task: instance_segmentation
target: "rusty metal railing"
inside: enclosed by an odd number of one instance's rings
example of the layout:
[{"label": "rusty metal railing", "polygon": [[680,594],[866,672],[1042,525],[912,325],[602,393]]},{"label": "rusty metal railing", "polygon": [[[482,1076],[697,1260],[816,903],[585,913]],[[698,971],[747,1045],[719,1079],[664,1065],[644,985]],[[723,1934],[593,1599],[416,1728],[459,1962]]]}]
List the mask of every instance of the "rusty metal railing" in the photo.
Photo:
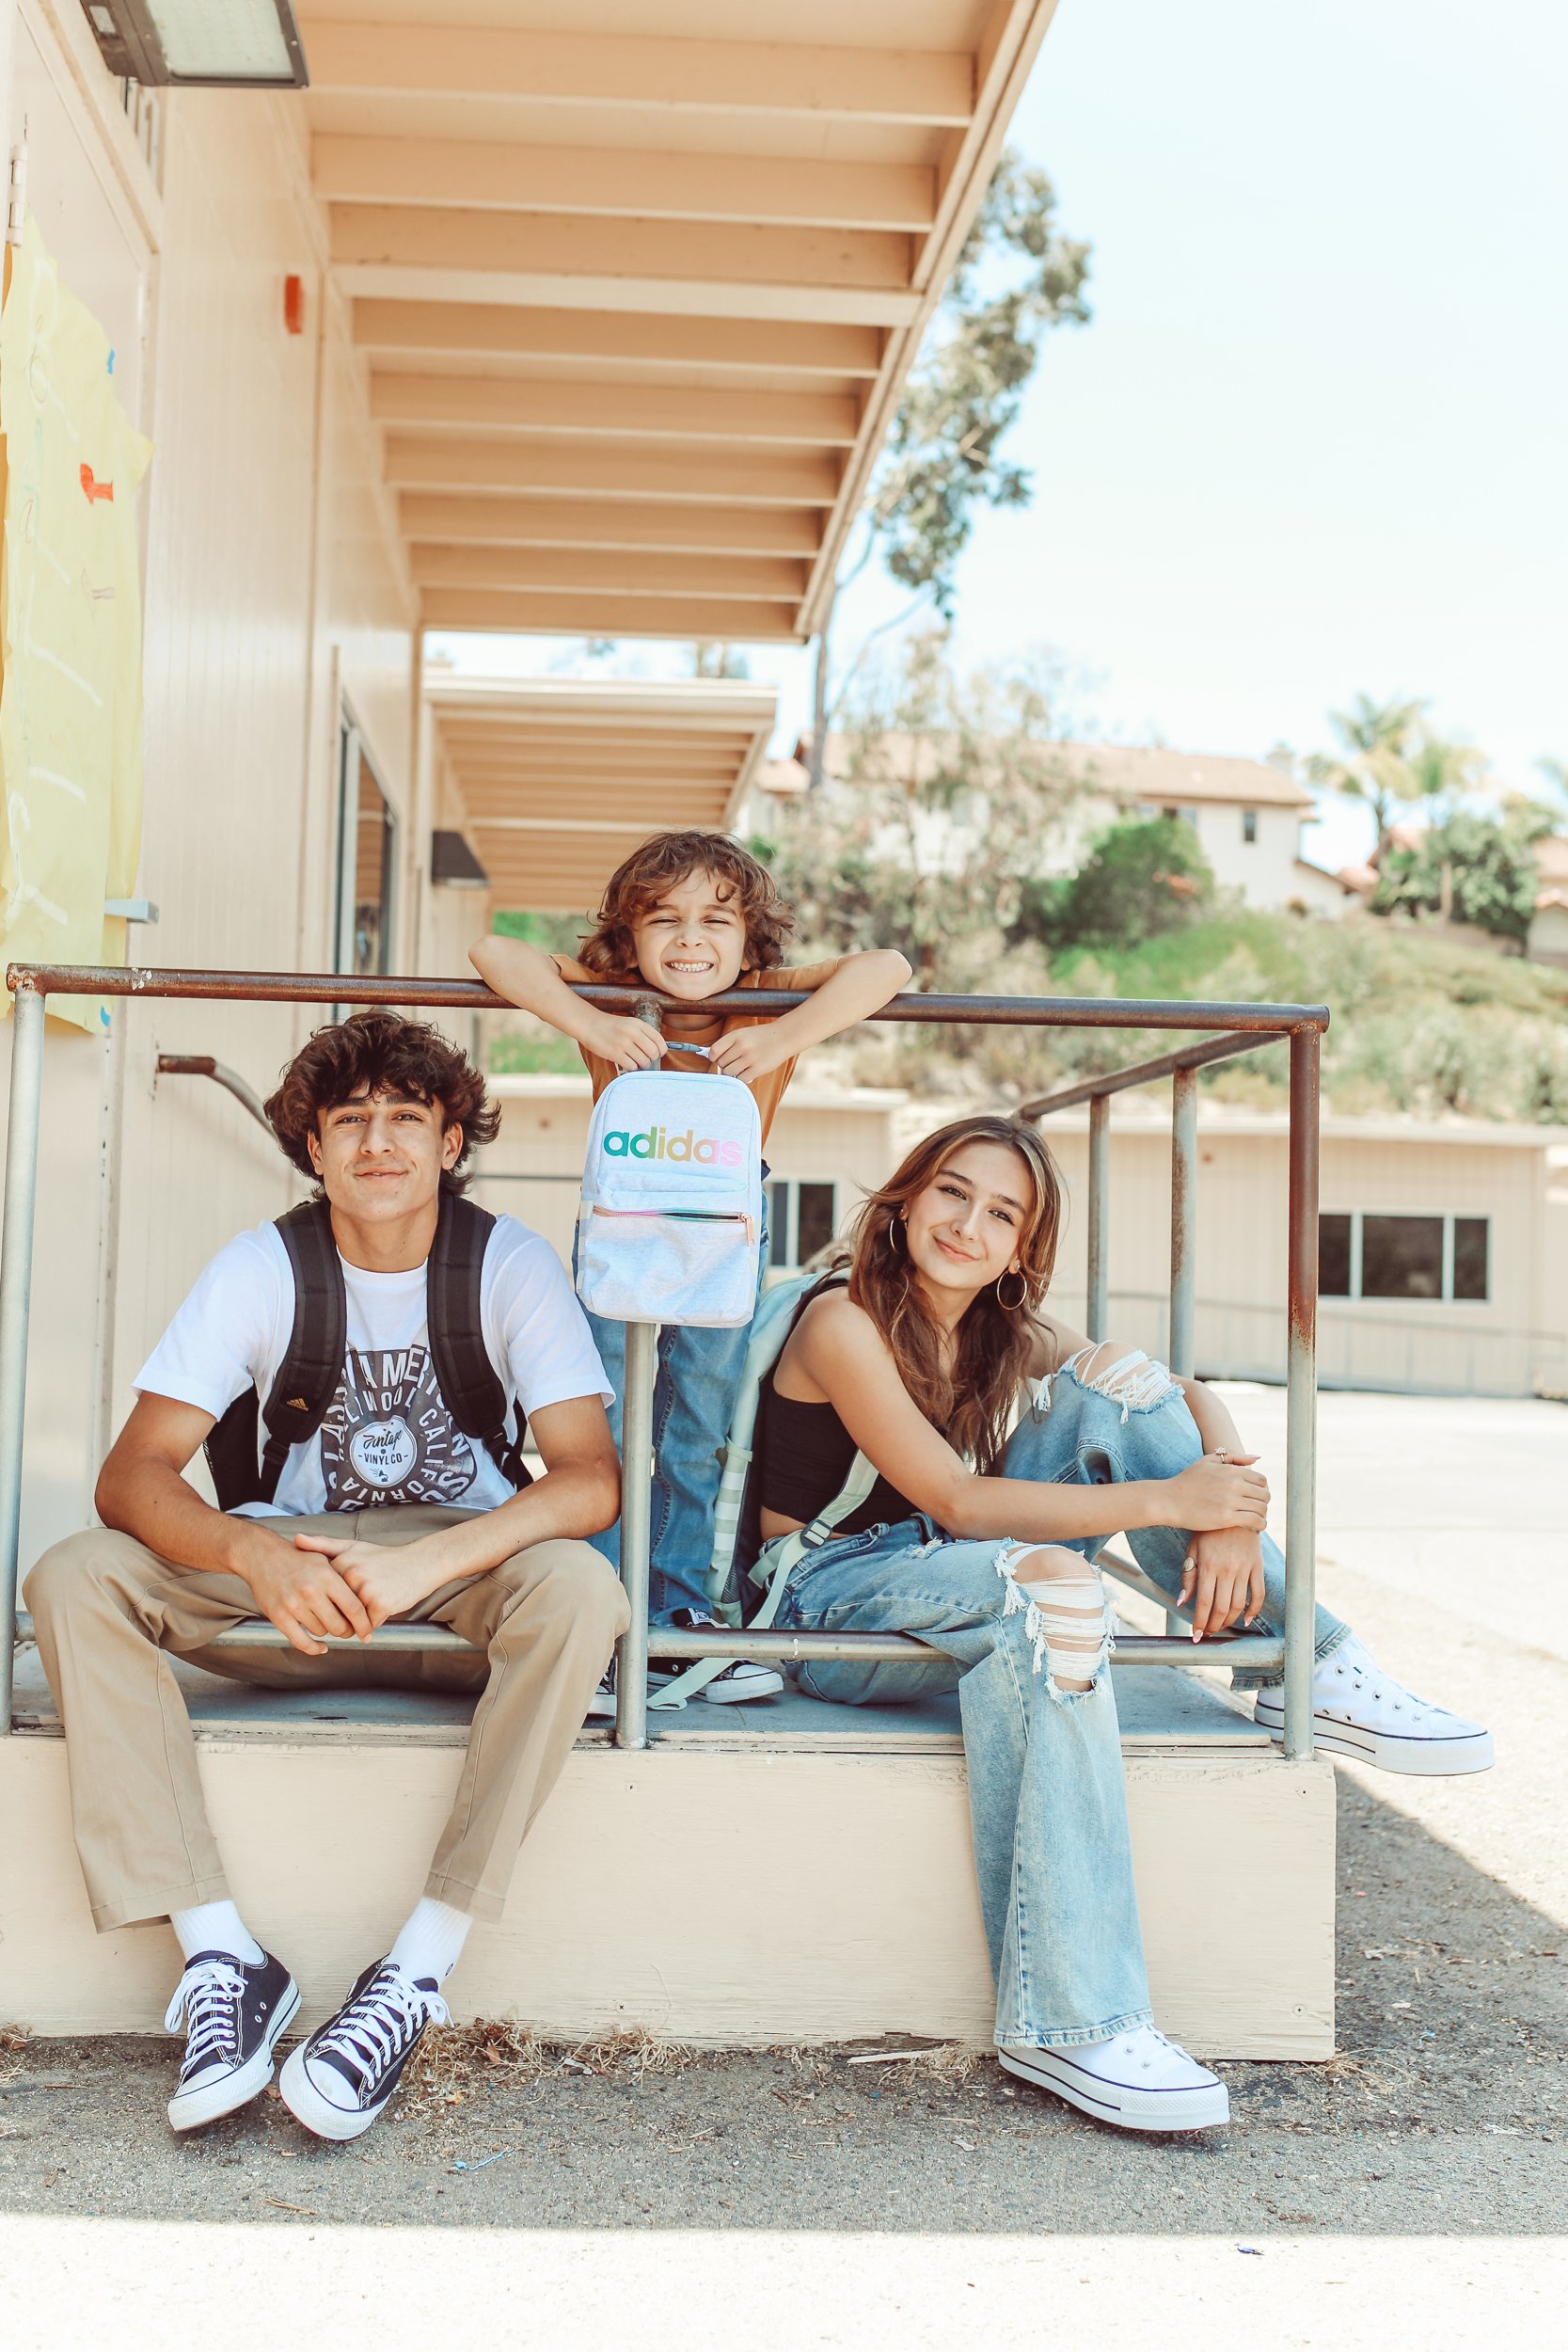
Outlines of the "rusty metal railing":
[{"label": "rusty metal railing", "polygon": [[[1027,1102],[1021,1114],[1036,1120],[1081,1103],[1089,1104],[1088,1335],[1104,1338],[1109,1236],[1109,1097],[1169,1075],[1174,1081],[1171,1245],[1171,1369],[1190,1374],[1193,1343],[1196,1073],[1202,1067],[1287,1038],[1291,1043],[1290,1182],[1287,1242],[1289,1315],[1285,1637],[1240,1636],[1215,1645],[1228,1663],[1284,1668],[1284,1754],[1293,1759],[1311,1756],[1314,1581],[1319,1053],[1329,1014],[1323,1006],[903,993],[872,1017],[886,1022],[1202,1032],[1201,1041]],[[6,973],[15,1008],[3,1224],[0,1228],[0,1626],[16,1625],[27,1345],[41,1104],[45,1001],[51,995],[487,1010],[506,1004],[478,982],[394,977],[11,964]],[[634,1623],[622,1663],[647,1657],[646,1465],[630,1472],[624,1467],[623,1572]],[[746,1635],[746,1650],[760,1657],[881,1659],[926,1655],[912,1636],[800,1633]],[[1169,1636],[1119,1638],[1117,1656],[1124,1664],[1191,1663],[1191,1643]],[[737,991],[707,1000],[708,1009],[773,1016],[808,1000],[801,991]],[[736,1634],[660,1629],[659,1651],[685,1660],[735,1654]],[[641,1677],[622,1671],[618,1744],[644,1744]],[[217,1640],[226,1648],[278,1646],[285,1637],[266,1624],[239,1626]],[[576,993],[604,1009],[633,1010],[644,990],[583,985]],[[0,1640],[0,1736],[11,1728],[14,1640]],[[394,1647],[431,1646],[440,1629],[385,1628],[376,1638]],[[167,1067],[217,1077],[207,1057],[168,1057]]]}]

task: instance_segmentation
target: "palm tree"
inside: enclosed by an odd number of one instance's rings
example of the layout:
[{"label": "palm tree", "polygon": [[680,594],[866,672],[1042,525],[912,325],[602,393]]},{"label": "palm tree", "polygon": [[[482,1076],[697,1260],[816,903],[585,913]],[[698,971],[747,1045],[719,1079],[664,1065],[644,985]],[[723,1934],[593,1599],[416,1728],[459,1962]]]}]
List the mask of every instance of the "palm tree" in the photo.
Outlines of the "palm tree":
[{"label": "palm tree", "polygon": [[1428,702],[1424,699],[1391,700],[1381,705],[1365,692],[1357,694],[1349,711],[1329,713],[1330,723],[1339,742],[1333,753],[1309,755],[1306,764],[1308,779],[1368,804],[1377,832],[1370,865],[1378,866],[1387,844],[1394,803],[1417,797],[1410,765]]},{"label": "palm tree", "polygon": [[1451,916],[1453,895],[1453,864],[1442,835],[1458,800],[1481,788],[1487,780],[1485,756],[1474,746],[1424,732],[1404,761],[1408,778],[1408,798],[1425,804],[1430,831],[1442,846],[1439,889],[1439,915],[1446,921]]}]

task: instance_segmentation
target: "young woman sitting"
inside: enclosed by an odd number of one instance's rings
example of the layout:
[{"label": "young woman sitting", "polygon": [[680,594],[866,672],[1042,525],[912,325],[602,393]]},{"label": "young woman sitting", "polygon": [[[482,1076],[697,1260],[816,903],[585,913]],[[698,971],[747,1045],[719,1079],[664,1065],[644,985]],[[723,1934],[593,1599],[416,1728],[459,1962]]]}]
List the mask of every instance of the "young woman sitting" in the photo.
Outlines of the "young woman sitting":
[{"label": "young woman sitting", "polygon": [[[958,1687],[980,1897],[997,1990],[996,2040],[1003,2067],[1108,2122],[1135,2130],[1194,2130],[1227,2121],[1224,2084],[1153,2027],[1135,1899],[1104,1594],[1091,1563],[1108,1537],[1125,1531],[1142,1567],[1189,1614],[1196,1637],[1241,1623],[1282,1629],[1283,1558],[1263,1534],[1270,1489],[1219,1400],[1196,1382],[1180,1382],[1136,1349],[1092,1345],[1042,1313],[1062,1221],[1063,1189],[1049,1151],[1032,1127],[995,1116],[958,1120],[922,1142],[860,1214],[847,1281],[807,1306],[761,1393],[758,1440],[765,1581],[785,1543],[842,1491],[858,1448],[879,1473],[864,1503],[785,1568],[779,1628],[914,1634],[937,1654],[930,1664],[816,1662],[797,1672],[811,1695],[849,1704],[887,1703]],[[1337,1703],[1357,1705],[1364,1669],[1429,1726],[1440,1714],[1382,1678],[1346,1628],[1320,1609],[1315,1635],[1320,1680],[1349,1649],[1354,1666]],[[1487,1735],[1442,1715],[1453,1739]]]}]

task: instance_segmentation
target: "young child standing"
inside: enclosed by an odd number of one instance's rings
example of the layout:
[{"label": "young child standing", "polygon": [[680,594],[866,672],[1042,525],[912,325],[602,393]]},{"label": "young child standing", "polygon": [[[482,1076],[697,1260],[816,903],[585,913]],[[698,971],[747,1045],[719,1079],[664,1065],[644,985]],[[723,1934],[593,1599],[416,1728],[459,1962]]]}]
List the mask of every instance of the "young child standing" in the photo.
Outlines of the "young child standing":
[{"label": "young child standing", "polygon": [[[632,853],[610,879],[596,923],[578,960],[549,954],[518,940],[488,935],[471,949],[471,962],[491,988],[578,1043],[596,1097],[618,1073],[669,1064],[683,1073],[710,1071],[746,1082],[758,1099],[763,1144],[800,1053],[875,1013],[907,982],[911,966],[896,950],[866,951],[790,970],[781,961],[793,920],[766,868],[731,836],[686,830],[657,834]],[[650,1608],[652,1624],[710,1625],[705,1581],[723,1443],[748,1338],[747,1328],[670,1327],[660,1334],[654,1409],[656,1461],[652,1510]],[[663,1035],[640,1019],[598,1010],[572,993],[571,982],[647,983],[661,998]],[[784,1686],[772,1668],[742,1660],[705,1686],[703,1698],[721,1705],[772,1694]],[[811,991],[811,1001],[780,1015],[708,1012],[705,1001],[736,987]],[[610,1419],[619,1449],[624,1391],[624,1327],[590,1314],[589,1320],[616,1397]],[[618,1567],[619,1527],[593,1540]],[[591,1713],[613,1712],[613,1687],[607,1676]],[[674,1674],[655,1659],[661,1679]]]}]

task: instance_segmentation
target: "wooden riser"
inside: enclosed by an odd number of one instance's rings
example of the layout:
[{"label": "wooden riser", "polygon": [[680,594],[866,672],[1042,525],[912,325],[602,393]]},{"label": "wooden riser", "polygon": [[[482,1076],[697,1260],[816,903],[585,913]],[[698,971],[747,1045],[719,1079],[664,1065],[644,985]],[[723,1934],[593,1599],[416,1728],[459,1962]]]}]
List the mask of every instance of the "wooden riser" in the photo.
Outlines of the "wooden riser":
[{"label": "wooden riser", "polygon": [[[576,1750],[519,1862],[505,1921],[477,1927],[449,1989],[455,2017],[508,2017],[564,2038],[638,2027],[668,2040],[719,2047],[819,2042],[901,2032],[990,2042],[992,2005],[971,1858],[963,1761],[958,1755],[769,1752],[673,1745],[629,1756],[603,1747]],[[1270,1754],[1136,1746],[1126,1756],[1140,1897],[1158,2024],[1204,2057],[1314,2059],[1333,2053],[1334,1777],[1330,1764],[1289,1765]],[[461,1767],[456,1744],[285,1737],[204,1736],[198,1746],[210,1813],[245,1916],[302,1981],[307,2023],[334,2004],[364,1963],[383,1952],[419,1890]],[[0,2018],[43,2034],[159,2031],[178,1959],[166,1923],[95,1935],[71,1840],[65,1742],[23,1733],[0,1743]]]}]

